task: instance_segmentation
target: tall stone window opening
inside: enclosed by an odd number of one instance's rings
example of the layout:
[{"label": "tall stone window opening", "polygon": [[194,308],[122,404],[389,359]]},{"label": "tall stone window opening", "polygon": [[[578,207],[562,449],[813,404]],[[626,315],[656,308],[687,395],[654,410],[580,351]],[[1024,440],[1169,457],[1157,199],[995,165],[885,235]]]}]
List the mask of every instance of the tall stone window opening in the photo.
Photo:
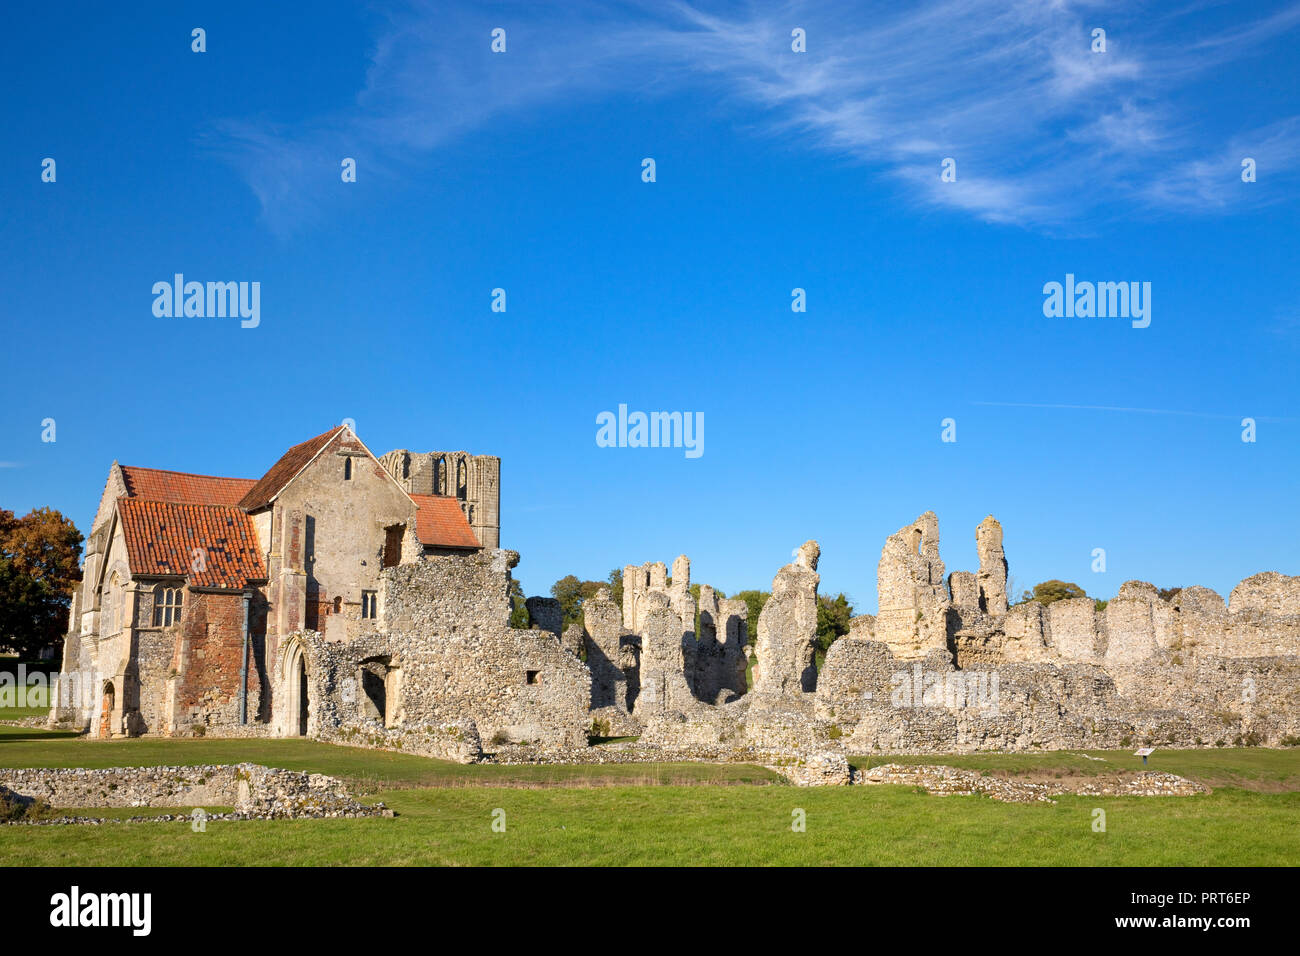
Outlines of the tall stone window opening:
[{"label": "tall stone window opening", "polygon": [[344,473],[343,477],[346,482],[352,480],[353,474],[353,464],[351,455],[344,458]]},{"label": "tall stone window opening", "polygon": [[460,459],[457,464],[456,496],[462,501],[467,500],[467,467],[464,459]]},{"label": "tall stone window opening", "polygon": [[391,727],[397,724],[398,705],[400,697],[400,668],[391,667],[389,657],[378,657],[362,661],[358,669],[358,684],[361,690],[360,707],[364,717],[379,722],[385,727]]},{"label": "tall stone window opening", "polygon": [[701,612],[699,616],[700,618],[700,642],[706,644],[715,643],[717,638],[717,629],[712,616],[709,612]]},{"label": "tall stone window opening", "polygon": [[181,618],[183,601],[183,588],[159,585],[154,590],[154,626],[167,626],[180,622]]},{"label": "tall stone window opening", "polygon": [[384,723],[386,718],[387,703],[384,677],[374,671],[383,665],[372,664],[363,666],[360,671],[359,681],[362,692],[362,710],[366,717]]},{"label": "tall stone window opening", "polygon": [[373,619],[377,618],[377,592],[372,590],[363,590],[361,593],[361,619]]},{"label": "tall stone window opening", "polygon": [[297,735],[306,736],[308,732],[308,718],[309,714],[308,695],[308,682],[304,656],[300,655],[297,664]]},{"label": "tall stone window opening", "polygon": [[111,681],[105,683],[103,690],[99,731],[99,737],[106,738],[111,737],[111,723],[112,715],[115,705],[115,688]]},{"label": "tall stone window opening", "polygon": [[385,529],[385,541],[382,562],[382,568],[394,567],[400,564],[402,541],[405,525],[395,525]]}]

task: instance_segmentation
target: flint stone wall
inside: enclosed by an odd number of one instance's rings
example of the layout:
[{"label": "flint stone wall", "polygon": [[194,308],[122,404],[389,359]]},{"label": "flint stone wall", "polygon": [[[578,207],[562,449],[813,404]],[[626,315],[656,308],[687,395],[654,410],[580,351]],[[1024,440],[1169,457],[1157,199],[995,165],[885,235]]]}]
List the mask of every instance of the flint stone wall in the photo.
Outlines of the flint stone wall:
[{"label": "flint stone wall", "polygon": [[816,571],[821,551],[814,540],[799,547],[795,561],[781,568],[773,580],[771,595],[764,605],[759,617],[753,676],[753,693],[795,695],[812,691],[816,687],[815,646],[817,619],[817,590],[820,579]]},{"label": "flint stone wall", "polygon": [[[441,556],[384,570],[380,586],[381,629],[349,641],[333,641],[310,630],[292,636],[305,653],[308,684],[308,734],[336,742],[378,746],[458,760],[476,759],[481,746],[524,742],[544,747],[585,746],[590,722],[590,672],[585,664],[562,646],[560,637],[552,631],[509,628],[509,569],[518,561],[515,552],[487,551],[469,555]],[[366,687],[384,686],[384,713]],[[282,693],[287,700],[293,673],[284,673]]]},{"label": "flint stone wall", "polygon": [[104,807],[175,807],[230,806],[241,812],[268,813],[275,816],[291,816],[324,810],[345,810],[359,807],[342,781],[331,776],[278,769],[249,763],[234,765],[208,765],[189,767],[140,767],[93,769],[0,769],[0,786],[24,797],[43,800],[55,808]]},{"label": "flint stone wall", "polygon": [[933,650],[946,650],[948,646],[948,612],[952,604],[944,575],[944,565],[939,555],[937,515],[928,511],[910,525],[887,538],[878,567],[878,611],[874,627],[876,638],[888,644],[897,656],[904,658],[921,658]]},{"label": "flint stone wall", "polygon": [[608,707],[625,714],[629,711],[629,689],[627,672],[638,665],[631,643],[624,640],[623,616],[617,604],[612,601],[608,589],[602,587],[593,598],[583,602],[583,640],[587,665],[591,673],[591,705],[593,709]]}]

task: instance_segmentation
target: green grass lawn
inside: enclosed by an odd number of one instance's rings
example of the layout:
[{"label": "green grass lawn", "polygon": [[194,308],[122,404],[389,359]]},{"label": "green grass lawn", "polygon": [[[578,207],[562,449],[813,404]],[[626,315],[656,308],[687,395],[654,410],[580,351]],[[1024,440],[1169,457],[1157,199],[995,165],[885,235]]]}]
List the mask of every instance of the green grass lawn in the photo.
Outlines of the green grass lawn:
[{"label": "green grass lawn", "polygon": [[0,726],[0,767],[104,767],[217,764],[251,762],[279,768],[323,773],[347,779],[360,794],[407,787],[515,787],[697,784],[771,784],[785,782],[776,773],[753,765],[693,763],[557,765],[468,765],[391,752],[345,747],[302,739],[190,739],[148,738],[103,741],[82,738],[70,733]]},{"label": "green grass lawn", "polygon": [[[1057,805],[1005,805],[980,797],[932,797],[900,786],[810,789],[787,787],[612,787],[589,789],[409,789],[377,794],[399,813],[394,819],[210,822],[202,834],[178,824],[114,824],[97,827],[0,827],[0,863],[7,865],[594,865],[1162,865],[1166,866],[1293,865],[1300,860],[1300,794],[1259,794],[1236,790],[1189,798],[1062,798]],[[1106,809],[1107,832],[1092,832],[1093,807]],[[493,811],[505,811],[506,832],[492,832]],[[791,831],[796,808],[806,813],[806,832]]]},{"label": "green grass lawn", "polygon": [[1300,791],[1300,748],[1276,749],[1254,748],[1216,748],[1196,750],[1157,750],[1144,768],[1141,758],[1128,751],[1055,752],[1028,754],[977,754],[936,756],[932,755],[907,755],[855,757],[850,760],[857,767],[866,768],[887,763],[914,764],[941,764],[962,768],[984,770],[997,774],[1026,775],[1041,778],[1104,774],[1118,771],[1159,770],[1190,778],[1213,788],[1231,787],[1264,792]]},{"label": "green grass lawn", "polygon": [[[8,687],[0,703],[0,719],[20,719],[47,715],[49,710],[48,701],[49,687],[22,687],[16,685],[19,660],[14,655],[0,655],[0,671],[12,676],[16,684]],[[27,678],[30,682],[33,674],[47,674],[52,670],[57,670],[57,664],[50,662],[27,661],[23,662],[28,669]],[[7,701],[20,701],[27,706],[8,706]]]},{"label": "green grass lawn", "polygon": [[[1216,788],[1212,794],[1183,798],[1060,797],[1055,805],[1002,804],[983,797],[936,797],[901,786],[804,789],[775,784],[767,770],[739,765],[675,764],[578,767],[468,767],[406,755],[346,748],[301,740],[138,740],[101,742],[0,727],[0,766],[88,766],[216,763],[242,760],[336,774],[397,811],[395,819],[210,822],[203,834],[177,823],[112,824],[99,827],[0,827],[0,865],[443,865],[1033,865],[1292,866],[1300,863],[1300,750],[1158,751],[1148,767],[1184,774]],[[1091,752],[1105,762],[1070,754],[871,757],[869,762],[925,762],[1036,776],[1104,772],[1141,766],[1140,759],[1122,752]],[[1095,807],[1106,812],[1106,833],[1092,831]],[[796,809],[806,816],[806,833],[791,830]],[[492,832],[495,810],[505,813],[506,832]]]},{"label": "green grass lawn", "polygon": [[49,708],[45,706],[26,706],[22,707],[12,706],[7,707],[0,707],[0,719],[21,719],[33,717],[44,717],[48,714]]}]

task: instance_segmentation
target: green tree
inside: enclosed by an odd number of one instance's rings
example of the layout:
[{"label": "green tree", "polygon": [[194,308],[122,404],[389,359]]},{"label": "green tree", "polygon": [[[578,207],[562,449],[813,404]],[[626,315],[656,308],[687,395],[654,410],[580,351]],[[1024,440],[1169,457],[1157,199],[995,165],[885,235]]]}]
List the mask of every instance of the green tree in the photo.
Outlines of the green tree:
[{"label": "green tree", "polygon": [[581,624],[583,620],[582,603],[593,597],[603,587],[609,586],[605,581],[581,581],[574,575],[570,574],[556,581],[551,589],[551,593],[560,603],[563,615],[562,626],[566,629],[574,623]]},{"label": "green tree", "polygon": [[1073,598],[1087,597],[1086,592],[1081,587],[1074,583],[1053,579],[1036,584],[1031,591],[1024,592],[1019,603],[1025,603],[1034,599],[1045,606],[1059,600]]},{"label": "green tree", "polygon": [[526,606],[525,599],[520,582],[512,578],[510,582],[509,592],[512,608],[509,620],[509,626],[513,628],[529,629],[531,625],[531,618]]},{"label": "green tree", "polygon": [[849,632],[849,623],[854,614],[854,609],[842,591],[833,597],[825,595],[818,596],[816,641],[820,656],[824,655],[834,641]]},{"label": "green tree", "polygon": [[611,594],[611,600],[621,608],[623,601],[623,571],[619,568],[615,568],[610,571],[607,577],[607,581]]},{"label": "green tree", "polygon": [[757,638],[758,621],[762,608],[770,597],[770,592],[755,590],[745,590],[737,593],[734,597],[745,602],[748,608],[747,628],[751,647]]},{"label": "green tree", "polygon": [[582,583],[575,575],[569,574],[555,582],[551,588],[551,595],[560,602],[563,615],[564,628],[581,618],[580,608],[582,597]]},{"label": "green tree", "polygon": [[18,520],[10,510],[0,510],[0,645],[16,651],[22,656],[34,656],[45,647],[59,648],[67,628],[73,590],[81,577],[79,562],[83,537],[73,523],[51,508],[39,508]]}]

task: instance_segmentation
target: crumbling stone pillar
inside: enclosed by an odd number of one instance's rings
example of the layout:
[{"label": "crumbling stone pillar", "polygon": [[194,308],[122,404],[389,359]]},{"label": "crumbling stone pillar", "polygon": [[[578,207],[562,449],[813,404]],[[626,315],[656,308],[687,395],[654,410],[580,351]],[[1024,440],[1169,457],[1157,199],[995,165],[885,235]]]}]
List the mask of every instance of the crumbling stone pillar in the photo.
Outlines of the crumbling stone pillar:
[{"label": "crumbling stone pillar", "polygon": [[952,604],[958,608],[978,609],[981,603],[979,583],[974,573],[965,571],[957,571],[950,573],[948,581]]},{"label": "crumbling stone pillar", "polygon": [[[999,522],[990,514],[976,529],[977,550],[979,559],[978,585],[980,609],[991,615],[998,616],[1004,615],[1008,609],[1007,586],[1007,564],[1003,547],[1003,531]],[[957,595],[953,594],[953,601],[958,604]]]},{"label": "crumbling stone pillar", "polygon": [[743,600],[719,599],[711,586],[703,585],[700,592],[699,609],[700,627],[697,636],[697,655],[693,690],[697,698],[707,703],[716,703],[743,695],[747,691],[746,678],[747,661],[745,649],[748,643],[747,621],[748,607]]},{"label": "crumbling stone pillar", "polygon": [[279,554],[273,553],[271,563],[278,572],[273,580],[270,601],[275,610],[275,632],[277,643],[306,625],[307,576],[304,560],[305,538],[304,517],[301,511],[285,509],[282,513],[278,540]]},{"label": "crumbling stone pillar", "polygon": [[689,632],[694,636],[696,605],[695,599],[690,592],[691,581],[689,557],[681,554],[672,564],[672,584],[668,591],[671,606],[678,614],[683,626],[683,632]]},{"label": "crumbling stone pillar", "polygon": [[887,539],[878,567],[878,586],[879,606],[875,629],[877,639],[889,645],[898,659],[907,660],[924,658],[931,650],[948,650],[948,613],[951,603],[944,581],[944,566],[939,554],[939,538],[937,516],[932,512],[926,512],[913,524],[903,528]]},{"label": "crumbling stone pillar", "polygon": [[625,674],[621,638],[623,631],[622,613],[612,600],[608,588],[601,588],[594,597],[583,603],[586,660],[592,676],[591,706],[595,708],[612,706],[621,711],[627,712],[627,679]]},{"label": "crumbling stone pillar", "polygon": [[818,542],[810,540],[800,547],[795,562],[782,567],[773,580],[772,593],[759,616],[753,691],[757,693],[795,695],[816,690],[815,643],[817,621],[817,590],[820,578],[816,572],[820,551]]},{"label": "crumbling stone pillar", "polygon": [[685,676],[685,658],[684,639],[679,618],[670,605],[668,596],[661,591],[652,591],[643,598],[643,622],[641,640],[640,691],[635,703],[635,713],[639,718],[669,711],[685,712],[691,707],[694,699]]},{"label": "crumbling stone pillar", "polygon": [[633,633],[639,633],[638,614],[638,603],[642,595],[648,590],[649,582],[649,574],[647,566],[635,566],[629,565],[624,567],[623,576],[623,602],[622,613],[624,625]]},{"label": "crumbling stone pillar", "polygon": [[584,653],[586,634],[583,625],[575,623],[565,629],[560,639],[562,648],[577,658]]}]

